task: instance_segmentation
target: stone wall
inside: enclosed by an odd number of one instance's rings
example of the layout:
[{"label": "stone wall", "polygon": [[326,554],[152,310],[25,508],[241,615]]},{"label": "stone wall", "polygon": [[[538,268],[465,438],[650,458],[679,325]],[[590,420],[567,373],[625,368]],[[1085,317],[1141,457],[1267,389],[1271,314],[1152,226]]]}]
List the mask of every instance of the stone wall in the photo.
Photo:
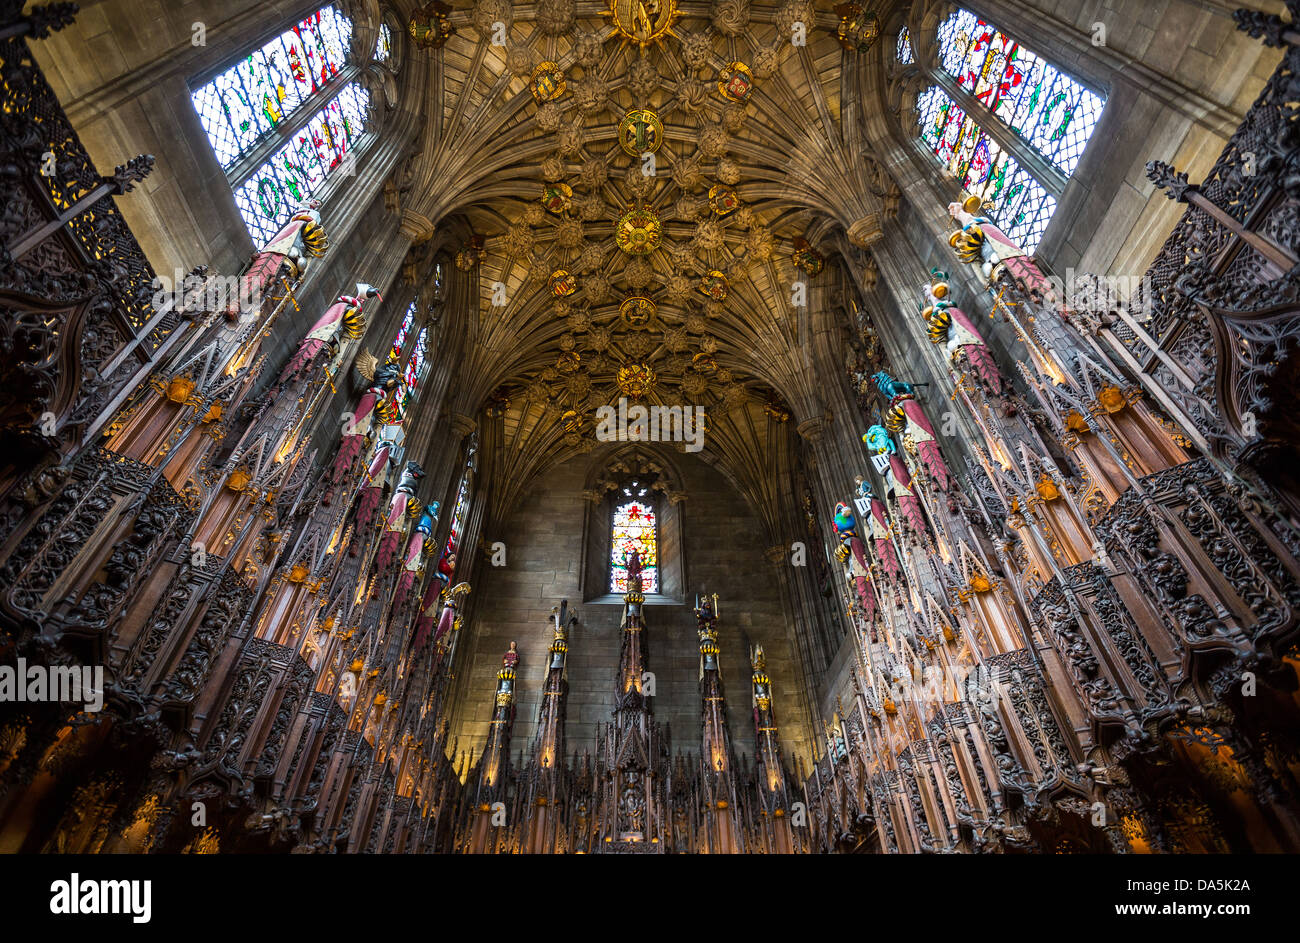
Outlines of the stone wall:
[{"label": "stone wall", "polygon": [[[534,735],[552,630],[548,624],[552,607],[566,597],[581,617],[569,640],[568,749],[586,750],[593,744],[597,725],[610,719],[619,654],[622,605],[582,604],[580,585],[581,548],[586,510],[581,492],[591,456],[568,461],[548,473],[501,533],[485,535],[486,543],[501,539],[507,546],[507,567],[480,567],[473,620],[467,620],[459,661],[459,708],[452,725],[463,749],[480,749],[488,731],[497,669],[510,640],[517,640],[520,654],[513,752],[529,748]],[[655,718],[671,725],[675,749],[698,752],[700,703],[698,689],[698,641],[692,608],[695,591],[717,592],[720,598],[722,663],[730,729],[738,753],[752,753],[754,741],[747,648],[758,641],[765,646],[783,747],[807,756],[809,744],[794,646],[788,635],[790,623],[760,542],[749,537],[761,530],[758,519],[718,472],[693,456],[678,453],[673,459],[680,469],[688,500],[682,503],[688,606],[646,606],[648,666],[656,678]]]}]

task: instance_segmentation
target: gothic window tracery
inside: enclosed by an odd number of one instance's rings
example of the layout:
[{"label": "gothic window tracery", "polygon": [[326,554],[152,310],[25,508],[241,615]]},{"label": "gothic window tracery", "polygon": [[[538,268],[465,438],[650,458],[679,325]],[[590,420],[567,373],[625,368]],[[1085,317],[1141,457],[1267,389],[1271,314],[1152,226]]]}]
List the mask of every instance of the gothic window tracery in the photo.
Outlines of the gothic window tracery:
[{"label": "gothic window tracery", "polygon": [[[1055,210],[1066,181],[1075,170],[1105,106],[1104,98],[1055,68],[989,23],[966,10],[958,10],[940,23],[936,36],[942,76],[917,97],[921,141],[969,193],[980,197],[994,222],[1029,252],[1036,248]],[[905,43],[910,62],[910,41],[903,32],[899,35],[898,57],[902,63]],[[1026,168],[1039,160],[1051,170],[1036,173]],[[1005,128],[1007,133],[989,133],[993,126]],[[968,101],[959,100],[957,92],[966,93]]]},{"label": "gothic window tracery", "polygon": [[[355,159],[366,131],[372,95],[357,79],[359,70],[349,53],[354,24],[332,4],[328,4],[255,49],[191,92],[191,99],[221,167],[227,172],[239,211],[253,240],[260,245],[268,241],[307,199],[320,196],[337,172],[355,173]],[[385,58],[392,58],[392,35],[389,30]],[[384,48],[382,29],[379,47]]]}]

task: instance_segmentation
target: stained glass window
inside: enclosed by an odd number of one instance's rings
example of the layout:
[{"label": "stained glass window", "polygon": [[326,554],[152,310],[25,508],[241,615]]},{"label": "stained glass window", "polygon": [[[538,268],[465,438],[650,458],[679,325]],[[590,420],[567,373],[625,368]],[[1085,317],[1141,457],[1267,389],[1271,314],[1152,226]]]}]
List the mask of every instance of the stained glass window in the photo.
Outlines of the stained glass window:
[{"label": "stained glass window", "polygon": [[960,182],[964,190],[981,198],[985,204],[985,213],[1015,242],[1031,254],[1037,246],[1056,207],[1056,198],[1035,178],[1022,168],[1013,156],[1004,151],[939,86],[932,86],[918,97],[922,141]]},{"label": "stained glass window", "polygon": [[1072,175],[1102,112],[1106,100],[1059,71],[976,15],[961,9],[938,26],[938,37],[941,65],[964,88],[1066,176]]},{"label": "stained glass window", "polygon": [[[301,205],[318,193],[334,173],[354,173],[354,156],[364,129],[371,97],[365,88],[347,78],[355,71],[348,59],[353,23],[332,4],[328,4],[258,48],[190,94],[218,161],[230,176],[236,204],[255,243],[261,245],[271,238]],[[322,91],[328,99],[312,113],[302,106],[321,102]],[[381,47],[386,37],[391,54],[390,32],[380,36]],[[241,169],[260,161],[251,172]]]},{"label": "stained glass window", "polygon": [[352,33],[352,23],[329,4],[257,49],[191,94],[192,100],[222,168],[228,170],[309,98],[336,77],[345,62]]},{"label": "stained glass window", "polygon": [[913,52],[910,41],[910,35],[907,28],[903,27],[900,32],[897,39],[896,54],[897,61],[901,64],[911,64],[914,60]]},{"label": "stained glass window", "polygon": [[638,500],[630,500],[614,509],[611,537],[611,592],[621,594],[629,591],[628,584],[627,561],[629,553],[634,549],[639,553],[642,570],[642,591],[646,593],[658,593],[657,532],[655,514],[650,506]]},{"label": "stained glass window", "polygon": [[374,58],[381,63],[388,61],[392,53],[392,35],[389,26],[385,23],[380,26],[378,39],[374,55]]},{"label": "stained glass window", "polygon": [[405,313],[392,347],[391,356],[395,360],[401,356],[406,337],[413,323],[416,310],[418,306],[418,296],[409,304]]},{"label": "stained glass window", "polygon": [[456,563],[448,559],[451,555],[457,553],[460,545],[464,521],[468,506],[469,477],[467,472],[462,478],[453,512],[449,536],[442,557],[439,569],[450,580],[454,578]]},{"label": "stained glass window", "polygon": [[410,403],[415,395],[425,358],[425,347],[428,329],[423,327],[416,339],[415,347],[405,369],[398,397],[399,417],[404,418]]},{"label": "stained glass window", "polygon": [[290,218],[299,204],[318,191],[335,170],[355,168],[355,148],[362,132],[370,95],[359,83],[348,83],[336,97],[324,106],[284,145],[235,190],[236,203],[255,242],[262,245]]},{"label": "stained glass window", "polygon": [[[428,327],[422,327],[416,339],[405,368],[397,396],[399,422],[404,419],[410,403],[414,397],[425,360],[425,349],[428,331]],[[399,363],[407,350],[407,342],[419,304],[418,295],[408,306],[389,354],[390,361]]]}]

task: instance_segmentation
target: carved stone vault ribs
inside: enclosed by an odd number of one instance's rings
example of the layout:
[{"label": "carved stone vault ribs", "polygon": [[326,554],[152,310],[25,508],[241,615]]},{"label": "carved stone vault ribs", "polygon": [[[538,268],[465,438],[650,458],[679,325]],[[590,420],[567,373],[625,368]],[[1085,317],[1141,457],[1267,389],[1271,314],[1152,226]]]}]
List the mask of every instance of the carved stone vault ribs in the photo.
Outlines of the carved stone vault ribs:
[{"label": "carved stone vault ribs", "polygon": [[[677,4],[659,4],[672,29],[641,45],[566,7],[563,30],[540,12],[536,21],[520,19],[504,4],[476,4],[471,27],[450,36],[441,54],[455,72],[432,119],[439,122],[438,144],[416,159],[403,211],[430,219],[461,212],[484,248],[463,250],[457,260],[478,279],[479,345],[466,369],[466,404],[491,396],[500,406],[505,441],[530,458],[512,472],[516,494],[544,467],[594,445],[595,409],[626,394],[646,404],[701,405],[708,411],[708,449],[731,458],[737,475],[749,475],[747,455],[765,451],[763,407],[773,389],[805,413],[817,397],[816,382],[797,355],[808,329],[790,298],[796,239],[839,239],[864,217],[883,218],[896,190],[848,128],[850,119],[840,103],[842,75],[832,16],[800,1],[761,7],[741,2],[677,19],[666,13]],[[485,45],[493,22],[511,23],[507,47]],[[796,48],[788,40],[794,21],[807,25],[808,46]],[[629,252],[635,233],[654,233]],[[825,275],[807,286],[815,299]]]}]

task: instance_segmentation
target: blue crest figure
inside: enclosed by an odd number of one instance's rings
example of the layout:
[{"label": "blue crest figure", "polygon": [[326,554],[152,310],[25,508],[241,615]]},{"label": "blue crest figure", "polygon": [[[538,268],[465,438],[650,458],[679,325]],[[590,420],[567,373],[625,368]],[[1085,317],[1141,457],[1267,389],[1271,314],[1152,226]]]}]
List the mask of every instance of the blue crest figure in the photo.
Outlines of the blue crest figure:
[{"label": "blue crest figure", "polygon": [[427,537],[432,535],[434,527],[438,519],[440,508],[440,502],[435,502],[426,505],[420,516],[415,528],[417,532],[424,534]]},{"label": "blue crest figure", "polygon": [[897,380],[884,371],[880,371],[873,375],[873,379],[877,387],[884,396],[891,401],[900,396],[915,396],[915,388],[911,384]]},{"label": "blue crest figure", "polygon": [[886,454],[896,454],[896,447],[888,431],[883,425],[875,424],[870,427],[866,433],[862,436],[862,440],[874,455]]}]

